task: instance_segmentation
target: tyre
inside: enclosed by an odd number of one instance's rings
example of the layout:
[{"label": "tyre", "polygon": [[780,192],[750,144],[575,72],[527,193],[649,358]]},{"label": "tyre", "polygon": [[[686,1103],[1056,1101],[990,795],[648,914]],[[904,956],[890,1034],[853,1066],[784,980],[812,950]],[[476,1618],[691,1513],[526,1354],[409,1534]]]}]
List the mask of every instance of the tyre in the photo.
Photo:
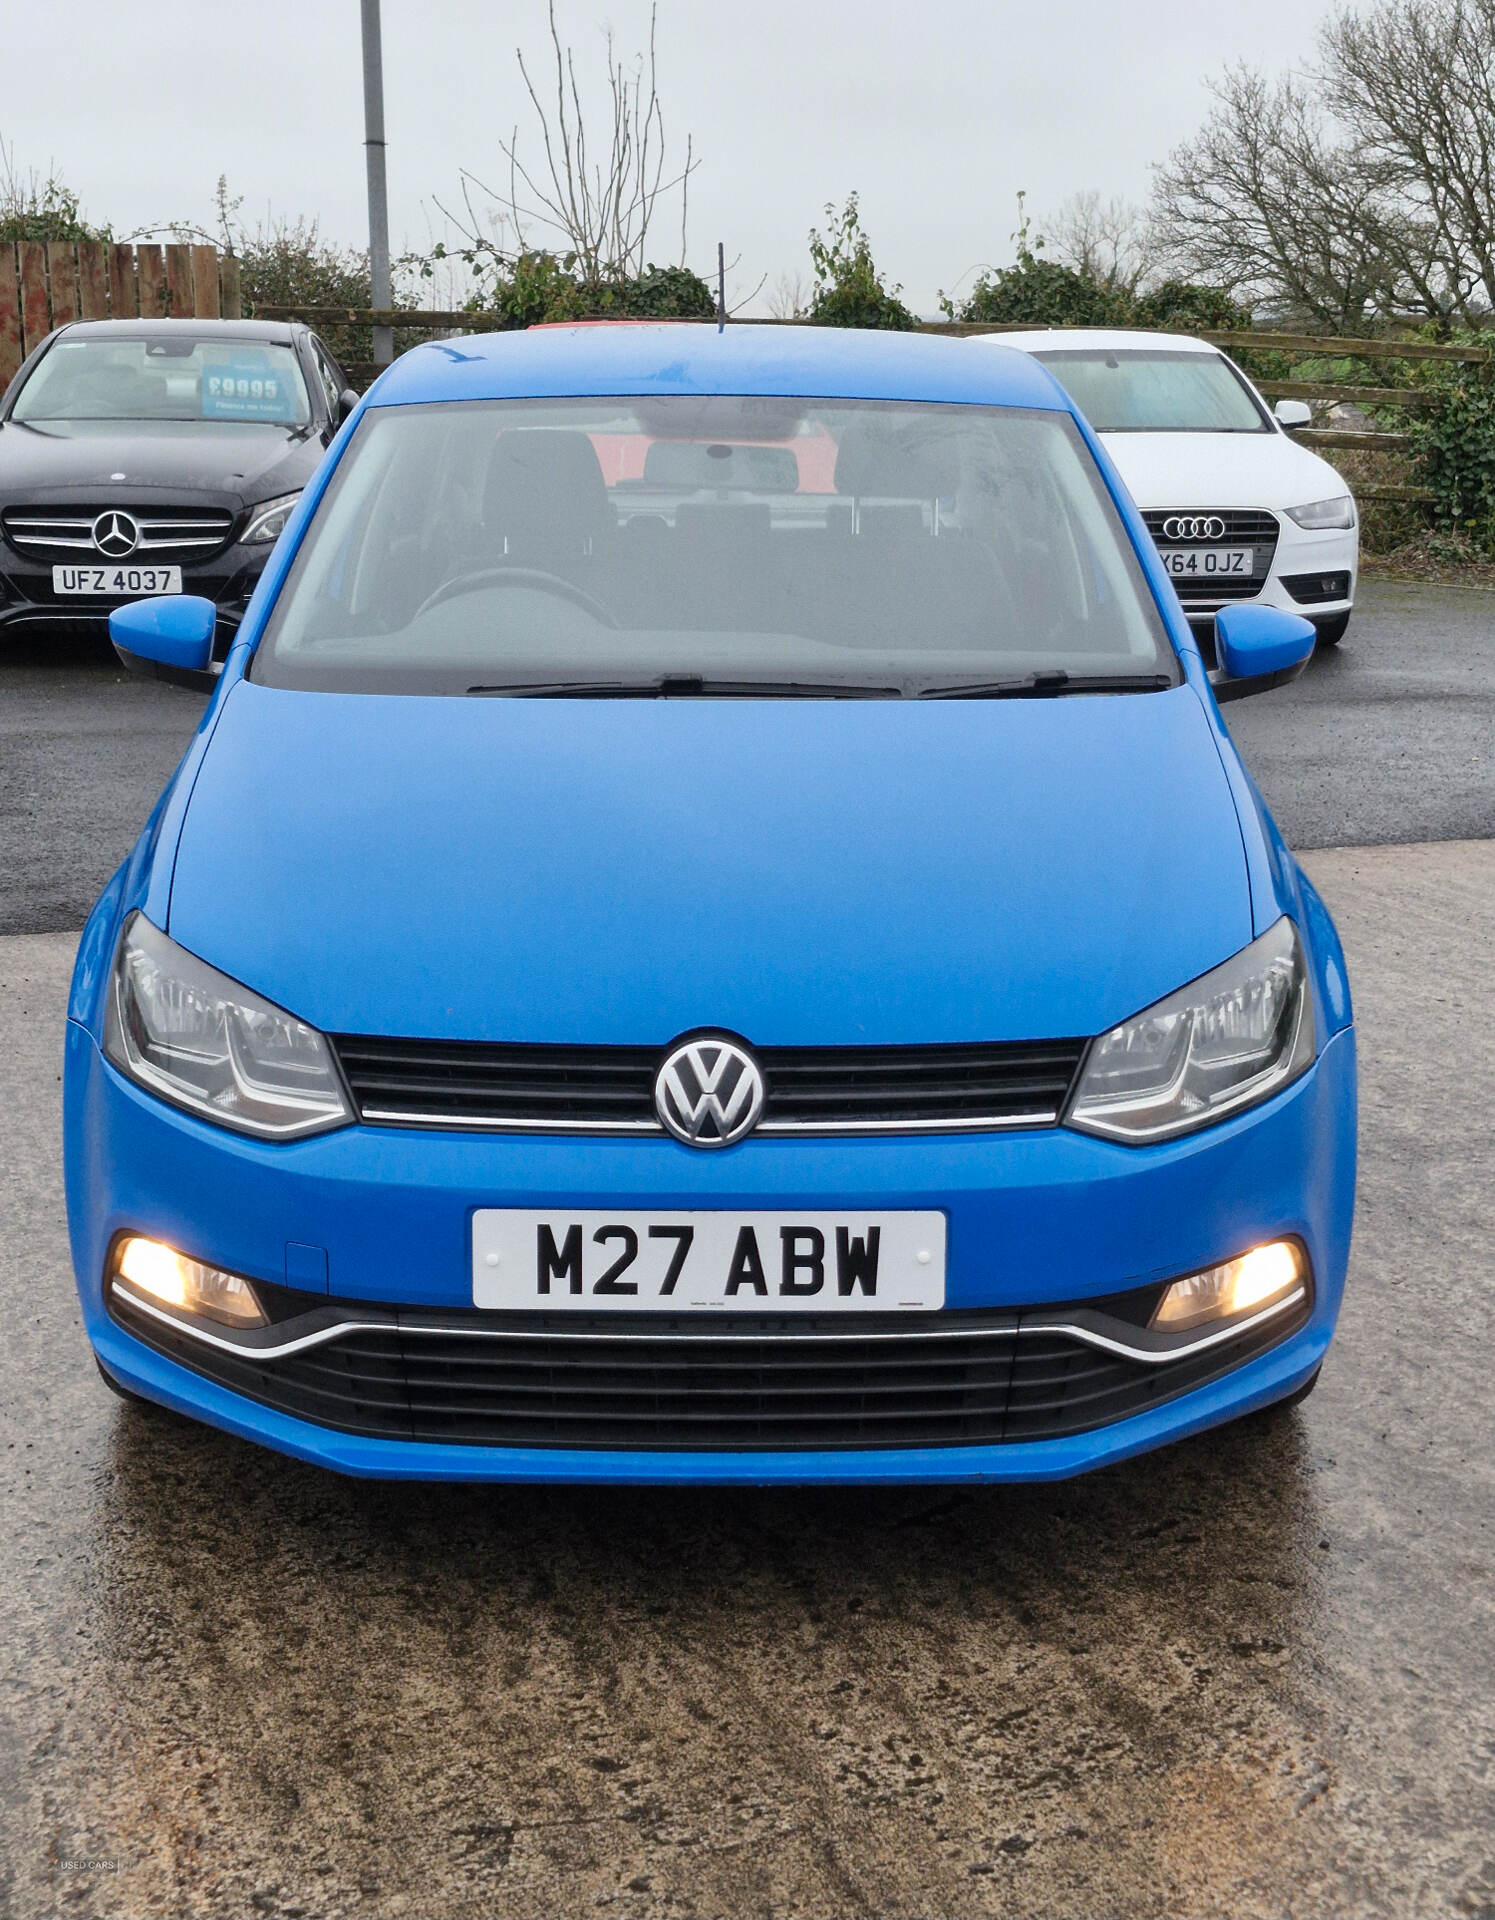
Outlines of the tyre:
[{"label": "tyre", "polygon": [[128,1404],[143,1409],[156,1410],[156,1404],[127,1387],[110,1373],[95,1354],[96,1365],[101,1378],[107,1387],[116,1395]]},{"label": "tyre", "polygon": [[1347,631],[1351,616],[1351,612],[1347,611],[1315,622],[1317,633],[1316,646],[1325,649],[1335,647],[1342,641]]},{"label": "tyre", "polygon": [[1279,1418],[1304,1401],[1314,1390],[1318,1382],[1322,1368],[1322,1362],[1310,1376],[1288,1395],[1261,1410],[1261,1417],[1268,1419]]}]

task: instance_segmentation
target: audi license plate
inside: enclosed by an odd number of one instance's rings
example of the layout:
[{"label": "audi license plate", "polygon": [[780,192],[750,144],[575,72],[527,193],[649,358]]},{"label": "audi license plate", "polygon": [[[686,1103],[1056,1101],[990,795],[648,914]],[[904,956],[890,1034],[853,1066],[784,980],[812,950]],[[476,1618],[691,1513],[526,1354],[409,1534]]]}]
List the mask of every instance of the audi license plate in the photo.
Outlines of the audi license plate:
[{"label": "audi license plate", "polygon": [[944,1304],[945,1218],[940,1212],[836,1213],[635,1212],[480,1209],[473,1214],[473,1300],[479,1309],[765,1312],[847,1312],[939,1309]]},{"label": "audi license plate", "polygon": [[1173,577],[1193,580],[1221,577],[1248,577],[1253,573],[1254,550],[1250,547],[1236,548],[1174,548],[1161,550],[1160,555],[1165,568]]},{"label": "audi license plate", "polygon": [[53,566],[53,592],[58,595],[127,599],[183,592],[181,566],[105,565]]}]

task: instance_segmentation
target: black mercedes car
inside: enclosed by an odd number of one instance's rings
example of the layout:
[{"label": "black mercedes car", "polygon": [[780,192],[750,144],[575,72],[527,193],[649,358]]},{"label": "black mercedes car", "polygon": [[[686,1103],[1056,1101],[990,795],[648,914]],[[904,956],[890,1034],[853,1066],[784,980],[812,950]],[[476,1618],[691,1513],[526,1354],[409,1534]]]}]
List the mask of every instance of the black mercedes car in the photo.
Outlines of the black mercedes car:
[{"label": "black mercedes car", "polygon": [[54,330],[27,358],[0,402],[0,625],[42,622],[103,632],[111,607],[151,594],[186,592],[211,598],[220,610],[216,651],[222,656],[289,511],[357,397],[327,347],[305,325],[250,321],[163,319],[77,323]]}]

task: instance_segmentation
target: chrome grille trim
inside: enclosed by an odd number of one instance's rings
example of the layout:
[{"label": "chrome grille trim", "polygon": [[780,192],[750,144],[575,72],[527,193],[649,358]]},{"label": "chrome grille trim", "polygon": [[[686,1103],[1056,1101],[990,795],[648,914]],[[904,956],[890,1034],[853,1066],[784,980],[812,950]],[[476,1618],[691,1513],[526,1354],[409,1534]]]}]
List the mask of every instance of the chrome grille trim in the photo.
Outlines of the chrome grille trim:
[{"label": "chrome grille trim", "polygon": [[[573,1120],[562,1123],[527,1119],[455,1117],[438,1113],[364,1107],[360,1117],[367,1123],[485,1132],[551,1134],[591,1133],[643,1137],[670,1137],[657,1121],[619,1121]],[[958,1119],[865,1121],[785,1122],[761,1121],[753,1130],[753,1136],[934,1133],[995,1131],[1056,1125],[1060,1108],[1019,1115],[992,1115]]]},{"label": "chrome grille trim", "polygon": [[112,564],[128,564],[139,556],[174,551],[207,552],[223,547],[231,533],[236,515],[225,509],[147,511],[123,507],[140,529],[140,539],[130,554],[121,557],[99,554],[91,532],[100,515],[112,509],[105,505],[80,509],[74,506],[6,512],[2,518],[6,538],[19,551],[56,551],[93,553]]},{"label": "chrome grille trim", "polygon": [[[254,1361],[274,1360],[349,1337],[372,1332],[397,1332],[401,1335],[485,1340],[683,1343],[785,1341],[809,1347],[821,1342],[912,1342],[970,1338],[974,1330],[969,1324],[945,1326],[916,1325],[904,1331],[848,1327],[810,1332],[740,1325],[727,1332],[719,1326],[696,1333],[641,1328],[569,1329],[562,1326],[529,1327],[426,1325],[400,1318],[344,1320],[274,1345],[251,1345],[152,1303],[133,1289],[118,1288],[114,1288],[134,1310],[205,1345]],[[1288,1294],[1241,1319],[1165,1348],[1144,1346],[1112,1338],[1078,1321],[1027,1319],[1042,1310],[1031,1308],[990,1309],[996,1323],[991,1331],[1016,1338],[1040,1336],[1060,1337],[1149,1366],[1157,1366],[1213,1348],[1303,1303],[1308,1289],[1300,1284]]]}]

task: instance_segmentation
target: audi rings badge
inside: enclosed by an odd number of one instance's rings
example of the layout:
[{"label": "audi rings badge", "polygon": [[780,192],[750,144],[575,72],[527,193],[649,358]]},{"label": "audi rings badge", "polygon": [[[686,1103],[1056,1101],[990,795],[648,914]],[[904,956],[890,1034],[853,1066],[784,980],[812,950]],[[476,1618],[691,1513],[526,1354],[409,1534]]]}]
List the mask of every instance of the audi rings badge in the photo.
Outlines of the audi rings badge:
[{"label": "audi rings badge", "polygon": [[1162,527],[1162,537],[1169,541],[1217,541],[1224,538],[1227,530],[1225,520],[1217,514],[1180,515],[1175,513],[1165,520]]}]

